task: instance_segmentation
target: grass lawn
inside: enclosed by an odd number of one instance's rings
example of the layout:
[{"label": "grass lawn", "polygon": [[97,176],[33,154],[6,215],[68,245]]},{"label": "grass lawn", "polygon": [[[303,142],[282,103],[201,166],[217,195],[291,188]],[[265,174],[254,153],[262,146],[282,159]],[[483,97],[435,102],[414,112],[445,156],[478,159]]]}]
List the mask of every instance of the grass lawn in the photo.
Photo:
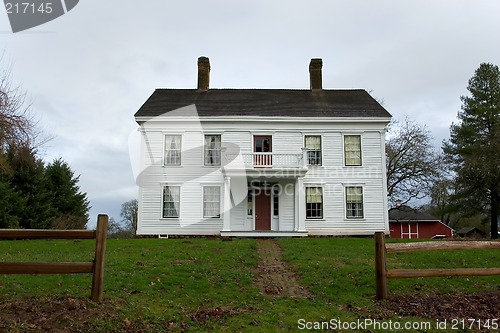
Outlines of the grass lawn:
[{"label": "grass lawn", "polygon": [[[235,239],[231,240],[193,238],[189,239],[150,239],[108,240],[105,272],[104,301],[102,305],[92,304],[85,306],[106,314],[93,320],[87,319],[84,326],[70,326],[76,331],[108,332],[113,331],[138,331],[161,332],[167,331],[252,332],[297,331],[300,318],[308,322],[337,320],[352,321],[373,316],[381,320],[414,321],[425,320],[436,321],[431,318],[414,318],[392,315],[385,317],[379,310],[380,304],[375,301],[374,256],[374,240],[369,238],[333,238],[275,239],[283,251],[283,258],[296,274],[299,281],[314,295],[309,298],[274,297],[260,294],[254,282],[258,260],[256,239]],[[90,295],[91,275],[0,275],[0,307],[10,301],[61,296],[75,298],[84,298]],[[0,241],[0,261],[92,261],[95,241],[61,241],[29,240],[25,241]],[[424,268],[499,267],[499,250],[467,250],[388,254],[388,268]],[[443,293],[464,294],[499,291],[500,277],[467,277],[389,280],[389,294],[398,296]],[[16,332],[29,331],[29,326],[5,324],[0,320],[0,332]]]}]

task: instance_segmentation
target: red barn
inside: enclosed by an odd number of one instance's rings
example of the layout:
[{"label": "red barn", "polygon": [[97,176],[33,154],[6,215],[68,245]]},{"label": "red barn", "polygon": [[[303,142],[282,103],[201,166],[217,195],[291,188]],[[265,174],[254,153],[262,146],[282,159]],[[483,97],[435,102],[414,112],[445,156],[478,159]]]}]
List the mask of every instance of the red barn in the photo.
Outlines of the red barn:
[{"label": "red barn", "polygon": [[426,213],[421,212],[405,205],[400,206],[389,210],[389,220],[390,238],[403,238],[407,239],[422,238],[443,238],[452,237],[453,233],[453,229],[443,223],[439,220]]}]

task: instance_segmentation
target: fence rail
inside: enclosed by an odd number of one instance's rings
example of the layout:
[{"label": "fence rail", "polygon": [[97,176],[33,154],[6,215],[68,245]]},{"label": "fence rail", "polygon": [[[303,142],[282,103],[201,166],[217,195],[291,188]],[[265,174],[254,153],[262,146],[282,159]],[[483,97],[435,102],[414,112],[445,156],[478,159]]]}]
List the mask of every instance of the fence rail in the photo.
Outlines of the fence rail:
[{"label": "fence rail", "polygon": [[387,279],[394,278],[438,277],[451,276],[479,276],[500,275],[500,268],[471,268],[449,269],[397,269],[387,270],[386,263],[386,253],[446,250],[488,249],[500,249],[500,241],[444,241],[428,242],[408,243],[386,244],[384,232],[375,232],[375,259],[376,281],[376,297],[379,299],[387,299],[388,289]]},{"label": "fence rail", "polygon": [[104,274],[104,264],[106,245],[108,219],[108,215],[99,215],[98,217],[96,230],[24,230],[20,229],[10,230],[0,230],[0,239],[96,239],[95,256],[93,262],[58,262],[54,263],[50,262],[0,262],[0,274],[68,274],[89,273],[93,274],[91,293],[91,299],[95,302],[102,302]]}]

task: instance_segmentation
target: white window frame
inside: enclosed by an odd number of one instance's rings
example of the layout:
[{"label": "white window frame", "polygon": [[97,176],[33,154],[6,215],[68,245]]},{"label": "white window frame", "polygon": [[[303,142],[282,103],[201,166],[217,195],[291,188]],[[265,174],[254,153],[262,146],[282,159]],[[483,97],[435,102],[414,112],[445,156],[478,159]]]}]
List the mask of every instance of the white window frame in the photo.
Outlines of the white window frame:
[{"label": "white window frame", "polygon": [[[279,217],[280,195],[279,195],[280,193],[279,188],[273,187],[272,188],[272,210],[272,214],[273,218],[275,218]],[[278,212],[278,214],[275,214],[277,208]]]},{"label": "white window frame", "polygon": [[[365,218],[365,186],[362,184],[347,184],[345,185],[344,186],[344,205],[345,219],[348,220],[364,220]],[[361,188],[362,193],[361,194],[361,203],[362,207],[361,212],[362,212],[362,216],[348,216],[348,209],[347,194],[348,188]]]},{"label": "white window frame", "polygon": [[[178,133],[163,133],[163,166],[168,167],[177,167],[182,166],[182,153],[183,135]],[[174,150],[179,152],[179,162],[174,164],[172,163],[167,163],[168,157],[167,146],[167,137],[180,137],[179,144],[179,148]],[[170,151],[169,147],[168,151]]]},{"label": "white window frame", "polygon": [[[222,162],[222,134],[220,133],[213,133],[209,132],[211,133],[203,133],[203,148],[202,165],[208,167],[214,167],[221,166]],[[219,136],[220,138],[220,145],[218,150],[219,154],[219,163],[209,164],[206,163],[206,155],[205,155],[207,150],[206,145],[206,137],[208,136]]]},{"label": "white window frame", "polygon": [[[325,207],[325,195],[324,186],[316,184],[308,184],[304,186],[304,198],[305,212],[305,216],[306,220],[323,220],[325,212],[324,213]],[[308,217],[308,213],[307,206],[308,202],[307,201],[307,188],[320,188],[321,190],[321,217]]]},{"label": "white window frame", "polygon": [[[218,184],[203,184],[202,187],[202,206],[202,216],[205,220],[207,218],[216,219],[220,219],[222,215],[221,211],[222,205],[222,185]],[[219,214],[215,215],[205,215],[205,188],[208,188],[206,187],[211,187],[218,188],[219,190],[219,197],[218,202],[219,206],[218,210]]]},{"label": "white window frame", "polygon": [[[344,167],[362,167],[364,162],[363,149],[363,135],[360,133],[345,133],[347,134],[343,134],[342,138],[343,150],[343,163]],[[360,139],[360,164],[347,164],[346,140],[346,137],[350,137],[351,136],[358,136]]]},{"label": "white window frame", "polygon": [[[162,197],[161,206],[161,219],[171,220],[174,219],[180,219],[181,215],[181,202],[182,186],[179,184],[164,183],[162,184],[161,185],[161,194],[162,192],[161,199]],[[165,216],[165,188],[167,187],[175,187],[179,188],[179,198],[177,208],[177,216]],[[175,206],[176,201],[172,201],[174,202],[174,208]]]},{"label": "white window frame", "polygon": [[[253,188],[248,188],[246,203],[246,214],[247,218],[251,218],[254,216],[255,206],[254,208],[255,198],[255,194],[253,190]],[[249,213],[249,209],[252,209],[251,210],[251,214],[247,214]],[[249,202],[248,198],[251,198],[251,202]],[[249,203],[251,207],[252,208],[249,208]]]},{"label": "white window frame", "polygon": [[[413,237],[414,238],[419,238],[419,227],[418,229],[419,224],[418,222],[414,223],[416,224],[416,232],[412,232],[411,229],[411,224],[413,223],[408,222],[406,223],[404,222],[400,222],[400,226],[401,230],[400,234],[402,239],[404,239],[406,238],[403,236],[408,236],[406,239],[413,239],[412,238],[412,235],[416,237]],[[403,232],[403,224],[405,224],[408,228],[408,232]]]},{"label": "white window frame", "polygon": [[304,148],[308,148],[306,146],[306,137],[319,137],[320,139],[320,150],[319,148],[320,154],[320,163],[318,164],[310,164],[309,161],[309,155],[307,152],[307,165],[310,166],[322,166],[323,164],[324,159],[323,158],[323,137],[322,135],[313,133],[309,134],[304,133],[303,136],[303,144]]}]

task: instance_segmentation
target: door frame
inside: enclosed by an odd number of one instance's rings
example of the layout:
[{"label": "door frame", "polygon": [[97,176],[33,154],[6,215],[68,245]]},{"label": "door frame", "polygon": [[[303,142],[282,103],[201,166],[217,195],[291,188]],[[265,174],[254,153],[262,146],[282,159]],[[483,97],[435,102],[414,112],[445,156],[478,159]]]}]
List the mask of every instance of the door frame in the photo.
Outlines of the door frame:
[{"label": "door frame", "polygon": [[[272,207],[272,190],[267,188],[258,188],[259,194],[253,196],[255,209],[254,212],[254,231],[272,231],[272,218],[273,220],[272,212],[273,214]],[[261,219],[259,220],[259,214],[262,218],[262,214],[266,215],[267,212],[267,219],[269,224],[267,229],[258,229],[257,227],[259,221],[262,221]],[[261,212],[257,209],[261,208],[259,201],[265,202],[266,198],[268,202],[267,204],[266,211]]]},{"label": "door frame", "polygon": [[269,140],[269,144],[270,148],[269,153],[272,153],[272,135],[254,135],[253,138],[253,151],[254,153],[257,152],[256,149],[256,139],[259,138],[268,138]]},{"label": "door frame", "polygon": [[[254,155],[253,160],[253,165],[256,167],[272,167],[272,135],[254,135],[253,138],[253,151]],[[269,141],[269,151],[267,152],[261,151],[263,152],[257,152],[256,150],[257,144],[257,139],[263,139],[261,140],[268,139]],[[269,155],[256,155],[260,153],[265,154],[271,154]],[[263,149],[263,145],[262,143],[262,147]]]}]

